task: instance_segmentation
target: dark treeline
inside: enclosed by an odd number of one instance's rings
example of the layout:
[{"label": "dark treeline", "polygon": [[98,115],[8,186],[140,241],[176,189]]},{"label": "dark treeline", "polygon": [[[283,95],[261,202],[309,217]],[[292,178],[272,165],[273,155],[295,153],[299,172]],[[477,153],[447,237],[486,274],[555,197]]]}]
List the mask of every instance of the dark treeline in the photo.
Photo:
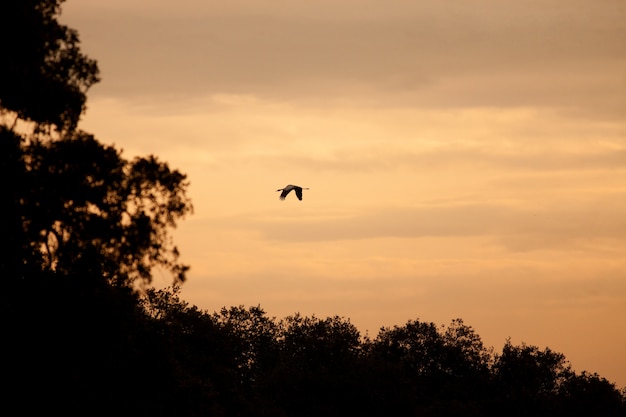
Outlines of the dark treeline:
[{"label": "dark treeline", "polygon": [[445,327],[413,319],[402,326],[382,329],[374,339],[363,338],[348,319],[338,317],[316,318],[296,314],[279,320],[268,316],[262,308],[237,306],[210,313],[180,300],[176,290],[149,290],[141,295],[128,289],[98,283],[89,277],[46,273],[21,281],[20,288],[11,294],[10,301],[4,300],[2,314],[5,351],[3,357],[4,406],[23,415],[56,412],[66,415],[189,416],[520,416],[625,416],[625,393],[597,374],[573,372],[563,354],[534,346],[505,343],[500,353],[485,347],[473,328],[457,318]]},{"label": "dark treeline", "polygon": [[[179,290],[189,266],[182,264],[169,232],[193,208],[186,195],[187,177],[152,156],[126,160],[119,149],[100,143],[93,135],[76,129],[85,107],[87,90],[100,79],[97,63],[82,53],[77,32],[57,22],[62,0],[7,0],[0,12],[0,38],[4,40],[0,74],[0,174],[4,182],[0,228],[4,243],[0,260],[1,296],[0,300],[2,409],[3,415],[238,416],[573,416],[626,416],[625,392],[598,374],[574,372],[561,352],[507,341],[499,352],[484,346],[479,335],[459,318],[444,326],[412,319],[402,326],[381,329],[375,338],[364,337],[347,318],[294,315],[280,319],[268,316],[261,307],[236,306],[209,313],[179,299]],[[162,290],[149,289],[154,268],[172,273],[172,287]]]}]

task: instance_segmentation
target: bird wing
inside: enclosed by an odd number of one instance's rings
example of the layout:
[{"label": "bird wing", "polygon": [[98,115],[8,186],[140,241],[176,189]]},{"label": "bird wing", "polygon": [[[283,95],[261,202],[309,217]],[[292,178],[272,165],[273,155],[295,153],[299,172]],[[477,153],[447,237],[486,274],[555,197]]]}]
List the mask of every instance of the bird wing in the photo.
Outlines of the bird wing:
[{"label": "bird wing", "polygon": [[302,200],[302,188],[298,187],[295,187],[295,189],[296,195],[299,200]]},{"label": "bird wing", "polygon": [[289,193],[289,192],[293,189],[288,186],[289,187],[284,188],[282,192],[281,193],[279,198],[282,200],[284,200]]}]

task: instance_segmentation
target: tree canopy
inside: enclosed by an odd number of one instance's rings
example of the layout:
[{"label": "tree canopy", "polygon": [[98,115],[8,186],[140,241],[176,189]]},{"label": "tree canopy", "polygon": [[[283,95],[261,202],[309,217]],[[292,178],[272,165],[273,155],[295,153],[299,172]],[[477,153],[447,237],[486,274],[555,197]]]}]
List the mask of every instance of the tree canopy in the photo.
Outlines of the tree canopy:
[{"label": "tree canopy", "polygon": [[5,178],[14,179],[9,186],[11,210],[3,221],[6,230],[17,238],[12,255],[2,266],[21,276],[35,269],[69,273],[78,271],[101,276],[111,283],[129,285],[138,279],[150,283],[152,268],[159,266],[170,270],[178,281],[184,281],[187,268],[178,261],[179,254],[168,233],[168,229],[175,227],[177,220],[191,211],[191,205],[185,193],[187,184],[185,175],[160,162],[153,156],[126,161],[115,148],[101,144],[91,135],[81,132],[76,132],[59,140],[25,140],[0,125],[0,140],[6,152],[2,155]]},{"label": "tree canopy", "polygon": [[222,410],[223,415],[336,416],[354,415],[383,416],[396,415],[419,416],[478,415],[561,416],[584,415],[621,416],[626,410],[626,392],[599,375],[573,371],[562,353],[525,344],[515,345],[508,339],[500,352],[485,346],[476,331],[460,319],[454,319],[446,326],[416,319],[392,328],[382,328],[374,339],[363,337],[349,319],[337,316],[324,318],[297,314],[280,319],[269,317],[261,307],[229,307],[213,313],[199,310],[178,298],[178,289],[150,290],[145,306],[163,334],[171,343],[179,374],[185,378],[185,386],[190,383],[189,377],[205,390],[198,391],[198,403],[207,409]]},{"label": "tree canopy", "polygon": [[[5,276],[22,278],[37,271],[51,270],[61,273],[89,273],[117,285],[131,285],[138,282],[150,282],[154,267],[161,267],[173,273],[175,281],[183,281],[188,267],[179,262],[179,253],[169,234],[178,220],[191,212],[192,206],[186,195],[186,176],[152,156],[124,160],[119,150],[101,143],[92,135],[76,129],[79,118],[85,107],[87,89],[98,80],[98,65],[80,51],[78,32],[60,24],[57,20],[62,0],[11,0],[0,15],[1,38],[14,40],[5,44],[3,64],[0,68],[0,113],[14,116],[13,123],[5,116],[0,126],[1,174],[10,180],[5,192],[7,213],[0,221],[4,236],[11,236],[14,244],[0,263],[0,267]],[[16,119],[34,123],[36,128],[27,133],[14,130]]]},{"label": "tree canopy", "polygon": [[0,19],[0,36],[3,46],[3,58],[0,68],[0,106],[3,110],[13,112],[20,118],[33,122],[42,127],[54,127],[63,131],[74,130],[85,107],[87,90],[95,83],[99,81],[99,71],[96,61],[89,58],[80,50],[78,32],[59,23],[57,17],[64,0],[10,0],[3,3]]}]

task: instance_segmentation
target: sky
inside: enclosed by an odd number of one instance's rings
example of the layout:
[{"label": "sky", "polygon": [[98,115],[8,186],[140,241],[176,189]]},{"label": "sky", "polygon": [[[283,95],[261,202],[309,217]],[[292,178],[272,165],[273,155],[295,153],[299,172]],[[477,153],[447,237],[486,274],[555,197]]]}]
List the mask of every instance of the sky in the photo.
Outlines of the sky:
[{"label": "sky", "polygon": [[[180,222],[173,234],[183,261],[192,267],[180,295],[188,302],[210,312],[231,306],[261,306],[270,317],[282,318],[297,312],[322,318],[338,315],[348,319],[364,334],[375,337],[379,329],[417,320],[445,325],[457,317],[474,328],[486,345],[500,351],[507,339],[564,353],[576,372],[594,372],[626,388],[626,101],[626,3],[621,0],[439,0],[431,1],[399,0],[211,0],[69,0],[63,5],[61,21],[79,31],[82,49],[99,63],[103,80],[88,92],[88,107],[79,127],[122,150],[125,158],[153,155],[187,175],[195,213]],[[281,202],[276,191],[289,183],[309,188],[300,202],[291,194]],[[158,272],[154,285],[169,285],[169,276]]]}]

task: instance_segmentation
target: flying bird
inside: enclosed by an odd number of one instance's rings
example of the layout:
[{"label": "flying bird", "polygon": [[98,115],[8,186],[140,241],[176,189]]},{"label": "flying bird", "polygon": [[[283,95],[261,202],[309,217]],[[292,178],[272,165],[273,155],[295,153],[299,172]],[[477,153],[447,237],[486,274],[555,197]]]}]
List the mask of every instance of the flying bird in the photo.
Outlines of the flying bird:
[{"label": "flying bird", "polygon": [[275,190],[278,191],[283,191],[280,195],[280,200],[284,200],[289,193],[293,190],[295,190],[296,195],[299,200],[302,200],[302,191],[303,189],[307,190],[310,188],[305,188],[298,186],[289,184],[285,187],[281,189]]}]

